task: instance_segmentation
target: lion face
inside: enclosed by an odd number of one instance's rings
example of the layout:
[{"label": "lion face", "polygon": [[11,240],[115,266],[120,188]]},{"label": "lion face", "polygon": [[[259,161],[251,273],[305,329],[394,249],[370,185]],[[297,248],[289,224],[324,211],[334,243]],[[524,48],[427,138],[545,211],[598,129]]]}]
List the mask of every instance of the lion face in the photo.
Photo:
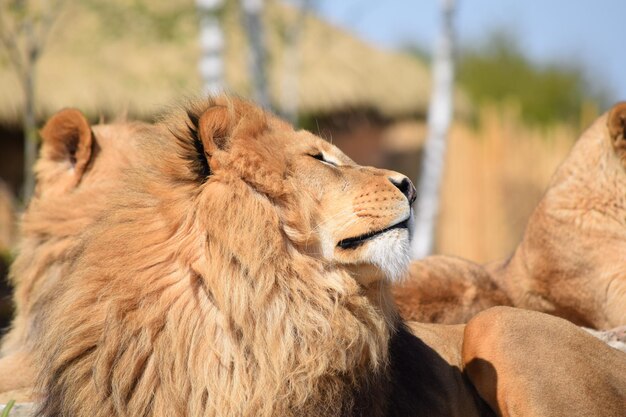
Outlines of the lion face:
[{"label": "lion face", "polygon": [[223,107],[211,108],[198,118],[197,129],[207,160],[208,182],[230,182],[229,189],[233,189],[232,181],[247,187],[274,207],[284,233],[299,250],[333,265],[348,268],[361,284],[367,285],[384,277],[395,279],[401,277],[408,267],[412,217],[411,205],[415,199],[416,193],[414,186],[406,176],[393,171],[359,166],[334,146],[307,131],[294,131],[291,126],[246,104],[237,102],[234,110]]},{"label": "lion face", "polygon": [[415,199],[415,189],[408,178],[396,172],[357,165],[337,148],[307,132],[296,132],[288,157],[294,188],[300,191],[299,200],[312,202],[316,212],[308,245],[316,247],[322,257],[328,261],[349,266],[362,284],[367,284],[383,275],[393,279],[402,276],[408,266],[412,219],[411,205]]},{"label": "lion face", "polygon": [[[262,195],[288,195],[290,206],[299,207],[302,216],[295,222],[283,218],[285,232],[301,250],[334,264],[348,266],[364,285],[385,276],[394,279],[403,275],[408,267],[410,230],[412,223],[411,203],[415,200],[415,188],[408,178],[396,172],[357,165],[336,147],[306,131],[294,131],[291,126],[268,114],[257,114],[259,110],[246,103],[233,101],[230,115],[210,108],[202,120],[198,119],[198,133],[203,146],[211,151],[206,162],[196,160],[196,173],[205,162],[212,175],[200,172],[202,182],[217,179],[231,181],[237,178]],[[47,125],[42,133],[45,139],[39,166],[39,194],[64,195],[71,189],[90,191],[103,188],[102,182],[119,183],[118,175],[134,166],[132,153],[139,130],[146,130],[149,126],[121,125],[103,125],[91,127],[77,110],[65,110],[56,115]],[[257,132],[240,121],[256,114],[262,121],[263,129]],[[257,170],[243,170],[234,160],[249,159],[256,161]]]}]

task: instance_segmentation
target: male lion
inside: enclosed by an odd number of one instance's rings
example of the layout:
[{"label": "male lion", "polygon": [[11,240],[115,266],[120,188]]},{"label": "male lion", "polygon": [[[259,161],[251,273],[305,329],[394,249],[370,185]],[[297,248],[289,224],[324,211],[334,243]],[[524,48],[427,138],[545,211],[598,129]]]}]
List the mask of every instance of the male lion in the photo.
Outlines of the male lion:
[{"label": "male lion", "polygon": [[[135,160],[103,201],[98,215],[76,238],[65,276],[46,289],[45,308],[34,309],[36,328],[33,334],[44,416],[279,415],[408,415],[461,416],[492,415],[460,374],[420,340],[410,335],[394,313],[385,279],[402,275],[407,263],[410,209],[415,190],[405,177],[393,172],[357,166],[331,145],[307,132],[294,132],[289,126],[246,102],[221,97],[211,101],[201,101],[155,125],[135,131]],[[553,397],[601,410],[606,416],[618,416],[624,391],[611,392],[611,387],[626,388],[626,367],[609,348],[562,320],[543,327],[543,314],[520,320],[506,312],[495,312],[496,321],[480,319],[465,329],[467,344],[460,339],[464,329],[410,324],[412,330],[449,349],[442,354],[450,363],[466,358],[481,395],[498,413],[507,408],[507,399],[491,396],[492,388],[524,381],[515,394],[552,389]],[[536,379],[525,372],[528,356],[518,354],[508,361],[508,348],[527,353],[534,347],[517,338],[531,332],[536,335],[555,326],[565,340],[547,344],[541,366],[549,372],[555,369],[552,358],[556,355],[583,362],[579,368],[595,375],[596,389],[615,401],[607,404],[577,390],[580,381],[558,390],[551,379]],[[497,364],[498,380],[484,376],[482,362]],[[590,369],[581,358],[602,357],[606,365]],[[538,408],[532,402],[521,415],[534,416]],[[488,325],[489,346],[479,340]],[[544,416],[566,416],[556,407]],[[543,410],[551,403],[539,400]]]},{"label": "male lion", "polygon": [[202,101],[137,134],[141,154],[109,194],[96,221],[78,237],[66,275],[49,290],[46,309],[36,313],[35,353],[41,374],[42,415],[96,416],[101,415],[386,415],[406,408],[432,410],[434,415],[452,415],[451,408],[479,410],[480,400],[471,394],[465,403],[448,403],[430,387],[411,392],[424,384],[389,385],[400,375],[422,364],[400,359],[413,339],[396,320],[382,276],[395,277],[402,275],[407,264],[410,206],[416,192],[407,178],[395,172],[359,167],[332,146],[307,132],[294,132],[289,126],[242,101],[219,98],[214,102]]},{"label": "male lion", "polygon": [[394,290],[402,315],[408,319],[452,323],[466,322],[478,311],[494,305],[510,305],[544,312],[563,317],[579,325],[602,329],[606,329],[626,324],[626,265],[624,258],[626,247],[626,103],[619,103],[595,122],[582,136],[555,174],[546,193],[529,220],[522,242],[509,259],[489,264],[483,267],[462,260],[442,256],[432,257],[413,263],[410,278]]},{"label": "male lion", "polygon": [[46,304],[51,291],[64,276],[74,255],[77,235],[84,231],[100,213],[111,190],[115,188],[123,169],[131,164],[133,159],[133,142],[137,131],[141,129],[142,123],[123,123],[91,127],[83,115],[76,110],[66,109],[56,114],[41,131],[42,147],[36,167],[37,185],[35,193],[22,219],[21,226],[21,239],[18,256],[12,266],[10,276],[15,289],[14,294],[16,314],[9,332],[3,339],[0,362],[0,392],[3,399],[28,399],[34,382],[30,354],[36,332],[41,330],[34,321],[35,311],[46,311]]}]

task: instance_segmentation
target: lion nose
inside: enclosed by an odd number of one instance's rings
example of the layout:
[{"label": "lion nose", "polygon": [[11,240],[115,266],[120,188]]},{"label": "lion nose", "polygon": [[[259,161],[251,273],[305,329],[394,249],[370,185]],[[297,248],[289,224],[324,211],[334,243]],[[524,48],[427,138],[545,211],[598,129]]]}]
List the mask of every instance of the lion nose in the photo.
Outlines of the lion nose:
[{"label": "lion nose", "polygon": [[413,184],[406,176],[401,179],[397,178],[389,178],[390,182],[395,186],[401,191],[403,195],[405,195],[409,202],[409,204],[413,204],[416,198],[417,193],[415,188]]}]

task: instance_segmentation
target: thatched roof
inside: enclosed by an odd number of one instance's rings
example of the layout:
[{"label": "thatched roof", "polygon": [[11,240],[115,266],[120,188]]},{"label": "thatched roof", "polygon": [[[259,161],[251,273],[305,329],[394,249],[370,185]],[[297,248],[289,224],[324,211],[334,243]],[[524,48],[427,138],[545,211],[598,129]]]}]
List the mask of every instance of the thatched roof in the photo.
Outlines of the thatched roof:
[{"label": "thatched roof", "polygon": [[[108,0],[87,2],[68,2],[53,31],[46,51],[39,64],[36,87],[39,114],[45,116],[65,106],[78,107],[90,115],[128,113],[141,117],[153,115],[165,105],[183,96],[198,94],[201,88],[198,66],[198,25],[193,0],[131,2],[127,0]],[[430,85],[428,68],[413,57],[378,49],[309,14],[305,22],[300,46],[301,60],[299,79],[301,111],[307,113],[331,112],[352,107],[369,107],[388,115],[423,113],[426,108]],[[230,91],[246,96],[250,89],[247,60],[247,51],[236,2],[228,2],[224,13],[227,47],[225,56],[228,87]],[[270,92],[274,106],[280,107],[281,83],[285,69],[283,61],[285,27],[294,16],[295,11],[279,2],[269,2],[265,16],[268,46]],[[4,54],[0,54],[0,121],[17,121],[21,113],[22,94],[15,75]]]}]

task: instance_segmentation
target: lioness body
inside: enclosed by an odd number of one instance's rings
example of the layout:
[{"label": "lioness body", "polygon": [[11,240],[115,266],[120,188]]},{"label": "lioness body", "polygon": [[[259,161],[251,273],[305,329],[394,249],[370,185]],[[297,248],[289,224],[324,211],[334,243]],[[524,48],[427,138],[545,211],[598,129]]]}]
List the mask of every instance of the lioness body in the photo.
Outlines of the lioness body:
[{"label": "lioness body", "polygon": [[[532,311],[502,307],[496,307],[480,313],[468,323],[464,336],[462,355],[466,373],[480,394],[499,415],[505,417],[525,416],[532,417],[562,416],[567,417],[585,417],[589,416],[618,417],[624,416],[626,411],[626,354],[613,348],[564,319]],[[526,349],[515,349],[518,344],[525,345]]]},{"label": "lioness body", "polygon": [[392,286],[392,292],[400,314],[404,319],[427,323],[459,324],[465,323],[479,312],[494,306],[511,306],[511,300],[497,284],[489,272],[482,266],[463,259],[447,256],[435,255],[411,263],[408,278]]}]

